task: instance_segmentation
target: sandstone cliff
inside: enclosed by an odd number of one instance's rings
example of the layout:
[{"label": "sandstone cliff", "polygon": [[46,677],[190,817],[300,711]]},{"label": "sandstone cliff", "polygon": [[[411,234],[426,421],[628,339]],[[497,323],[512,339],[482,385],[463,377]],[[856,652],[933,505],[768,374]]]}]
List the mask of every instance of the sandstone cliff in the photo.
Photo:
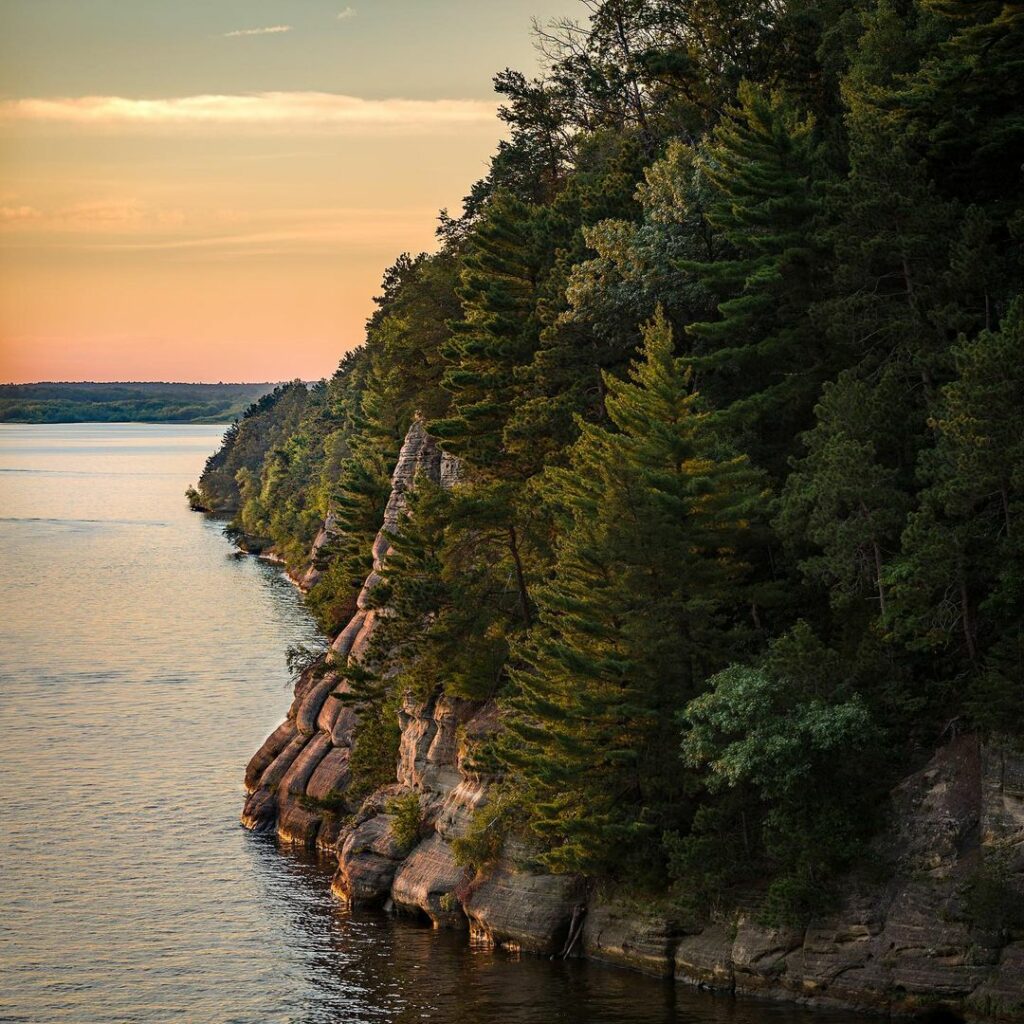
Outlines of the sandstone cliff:
[{"label": "sandstone cliff", "polygon": [[[373,551],[374,564],[350,621],[333,642],[328,661],[300,677],[287,718],[268,738],[247,767],[243,824],[254,830],[275,830],[284,841],[317,847],[338,862],[332,889],[344,900],[420,914],[438,927],[465,929],[475,940],[550,955],[579,955],[708,989],[902,1014],[940,1005],[969,1016],[1011,1020],[1024,1018],[1024,755],[960,736],[893,792],[890,829],[878,841],[873,869],[846,878],[837,910],[801,929],[765,929],[753,913],[734,913],[698,928],[667,913],[586,890],[581,879],[532,872],[512,850],[482,872],[458,866],[451,847],[488,799],[489,779],[474,772],[466,756],[473,743],[500,727],[495,705],[437,696],[422,704],[408,699],[400,712],[401,742],[393,783],[355,804],[346,796],[356,713],[330,695],[340,688],[337,664],[364,656],[378,614],[366,599],[378,580],[410,489],[420,473],[447,488],[457,481],[457,466],[415,422],[408,433],[393,475],[393,491]],[[413,793],[419,802],[422,821],[418,842],[402,849],[392,830],[392,800]],[[338,526],[328,521],[313,548],[310,573],[315,572],[317,554]]]}]

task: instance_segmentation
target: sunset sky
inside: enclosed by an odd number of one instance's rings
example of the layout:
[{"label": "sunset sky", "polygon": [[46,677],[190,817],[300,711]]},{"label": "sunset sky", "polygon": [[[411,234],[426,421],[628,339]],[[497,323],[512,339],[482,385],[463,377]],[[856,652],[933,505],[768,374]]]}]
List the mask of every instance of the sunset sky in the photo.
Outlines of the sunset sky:
[{"label": "sunset sky", "polygon": [[133,0],[0,0],[0,381],[73,380],[274,380],[328,375],[343,352],[357,345],[383,270],[402,251],[432,248],[437,209],[456,209],[500,137],[490,76],[505,66],[535,71],[529,21],[585,13],[575,0]]}]

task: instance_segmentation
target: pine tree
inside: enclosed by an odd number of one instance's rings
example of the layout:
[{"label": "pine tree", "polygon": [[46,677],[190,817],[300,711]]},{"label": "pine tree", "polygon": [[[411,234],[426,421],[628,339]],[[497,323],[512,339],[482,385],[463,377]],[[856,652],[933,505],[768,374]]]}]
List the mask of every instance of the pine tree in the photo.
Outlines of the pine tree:
[{"label": "pine tree", "polygon": [[816,244],[815,125],[812,117],[803,117],[782,97],[745,82],[740,88],[737,104],[717,127],[704,150],[702,169],[717,194],[706,218],[733,248],[734,257],[687,264],[719,298],[720,319],[692,324],[688,329],[695,339],[693,361],[703,393],[722,410],[722,419],[756,461],[781,476],[794,431],[806,426],[822,380],[829,374],[828,354],[808,312],[820,296],[822,257]]},{"label": "pine tree", "polygon": [[1024,557],[1020,521],[1024,511],[1024,386],[1019,369],[1024,359],[1024,299],[1016,299],[996,332],[985,331],[972,340],[962,339],[952,352],[957,365],[957,377],[943,389],[937,415],[931,420],[935,445],[922,453],[920,471],[924,488],[903,536],[901,557],[888,574],[894,597],[895,634],[917,649],[938,651],[944,655],[943,674],[966,672],[973,677],[984,671],[986,656],[993,647],[1001,648],[995,659],[1005,661],[1007,651],[1018,650],[1022,628]]},{"label": "pine tree", "polygon": [[1002,212],[1004,218],[1022,207],[1024,186],[1020,173],[1021,156],[1024,151],[1024,4],[999,0],[923,0],[922,6],[934,16],[948,36],[931,49],[899,94],[906,130],[918,150],[925,151],[937,177],[958,196]]},{"label": "pine tree", "polygon": [[759,503],[760,480],[744,458],[722,455],[691,390],[689,369],[673,357],[671,331],[661,313],[646,329],[643,357],[625,382],[606,375],[606,403],[613,430],[588,423],[570,452],[568,467],[550,473],[551,498],[562,510],[563,525],[553,579],[538,592],[540,623],[520,653],[524,665],[513,674],[517,692],[503,756],[532,797],[533,830],[546,848],[540,858],[551,870],[598,872],[657,865],[661,830],[679,821],[684,803],[674,712],[699,691],[707,674],[721,665],[727,646],[741,642],[727,615],[741,601],[744,566],[736,550]]},{"label": "pine tree", "polygon": [[836,607],[848,613],[852,599],[868,596],[875,602],[876,614],[885,617],[886,595],[883,579],[885,566],[896,550],[909,501],[905,442],[899,415],[900,385],[891,375],[870,386],[848,371],[826,386],[816,412],[817,425],[802,437],[807,454],[795,461],[781,497],[776,526],[796,549],[813,549],[799,564],[806,576],[825,585]]},{"label": "pine tree", "polygon": [[510,574],[502,535],[477,530],[462,503],[473,498],[446,490],[421,477],[407,496],[408,506],[396,533],[389,538],[392,547],[382,571],[383,581],[370,597],[374,604],[385,609],[374,632],[368,660],[393,693],[411,692],[423,701],[439,690],[455,696],[482,699],[492,698],[499,687],[508,650],[508,635],[521,625],[521,611],[515,590],[508,585]]},{"label": "pine tree", "polygon": [[390,479],[405,432],[411,419],[411,412],[394,400],[393,389],[397,370],[384,370],[371,359],[347,441],[347,454],[329,488],[329,506],[336,524],[336,534],[321,553],[323,575],[311,593],[312,605],[318,610],[324,626],[330,631],[340,628],[354,611],[354,601],[372,565],[372,544],[380,525],[391,488]]},{"label": "pine tree", "polygon": [[448,364],[441,383],[451,393],[451,406],[447,415],[429,422],[429,430],[448,450],[465,461],[474,478],[484,480],[502,479],[516,474],[503,444],[503,432],[516,396],[514,368],[527,364],[536,347],[538,331],[534,310],[536,287],[542,261],[533,232],[533,215],[530,206],[506,193],[498,193],[489,204],[484,219],[474,228],[462,260],[461,281],[458,291],[464,318],[452,324],[453,334],[442,350]]}]

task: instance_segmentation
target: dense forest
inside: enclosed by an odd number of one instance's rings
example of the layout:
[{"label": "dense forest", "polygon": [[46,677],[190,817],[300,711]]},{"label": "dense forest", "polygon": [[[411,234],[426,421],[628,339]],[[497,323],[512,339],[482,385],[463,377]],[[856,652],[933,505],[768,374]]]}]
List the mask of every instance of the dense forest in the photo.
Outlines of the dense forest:
[{"label": "dense forest", "polygon": [[87,382],[61,383],[0,384],[0,422],[23,423],[136,422],[210,423],[231,421],[243,413],[249,405],[275,388],[272,383],[206,384],[148,382],[107,383]]},{"label": "dense forest", "polygon": [[828,901],[832,879],[863,854],[889,786],[962,730],[1024,738],[1024,3],[973,0],[583,0],[580,19],[535,27],[544,70],[535,80],[509,69],[494,77],[507,134],[458,216],[441,211],[436,252],[401,256],[387,271],[362,345],[317,387],[283,386],[250,409],[209,463],[193,502],[235,513],[235,530],[300,567],[328,510],[338,522],[309,601],[326,631],[340,627],[366,574],[401,440],[416,414],[462,465],[456,488],[418,487],[374,600],[387,609],[372,658],[348,670],[363,710],[353,775],[393,765],[396,697],[406,691],[498,699],[506,728],[477,756],[502,778],[498,797],[457,853],[478,864],[507,832],[522,834],[540,864],[709,907],[754,891],[770,919],[795,920]]}]

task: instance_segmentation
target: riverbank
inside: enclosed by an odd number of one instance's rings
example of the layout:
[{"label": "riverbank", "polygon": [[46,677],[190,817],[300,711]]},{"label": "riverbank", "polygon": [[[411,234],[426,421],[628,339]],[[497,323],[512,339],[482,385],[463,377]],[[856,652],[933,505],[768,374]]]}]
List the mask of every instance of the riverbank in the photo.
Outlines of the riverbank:
[{"label": "riverbank", "polygon": [[[365,652],[378,613],[366,599],[386,558],[408,491],[420,472],[443,487],[457,479],[457,467],[416,422],[409,431],[394,473],[392,493],[374,549],[375,564],[352,619],[334,640],[330,657],[301,676],[288,715],[248,764],[243,824],[256,831],[274,831],[286,842],[319,849],[337,862],[332,890],[350,904],[388,907],[422,916],[439,928],[462,929],[477,944],[556,957],[581,955],[702,989],[903,1016],[937,1009],[975,1019],[1018,1020],[1024,1012],[1024,940],[1016,914],[1024,855],[1024,756],[967,734],[953,739],[892,792],[888,827],[875,843],[871,866],[842,879],[835,911],[798,928],[764,928],[753,906],[699,922],[592,891],[578,877],[541,873],[529,868],[529,853],[510,837],[486,863],[468,868],[457,861],[453,845],[471,831],[475,811],[487,805],[494,780],[474,768],[472,752],[501,725],[495,705],[437,695],[422,703],[406,699],[399,715],[401,738],[394,779],[362,800],[347,796],[356,712],[333,695],[347,689],[337,667]],[[409,797],[417,806],[412,837],[407,836]]]}]

